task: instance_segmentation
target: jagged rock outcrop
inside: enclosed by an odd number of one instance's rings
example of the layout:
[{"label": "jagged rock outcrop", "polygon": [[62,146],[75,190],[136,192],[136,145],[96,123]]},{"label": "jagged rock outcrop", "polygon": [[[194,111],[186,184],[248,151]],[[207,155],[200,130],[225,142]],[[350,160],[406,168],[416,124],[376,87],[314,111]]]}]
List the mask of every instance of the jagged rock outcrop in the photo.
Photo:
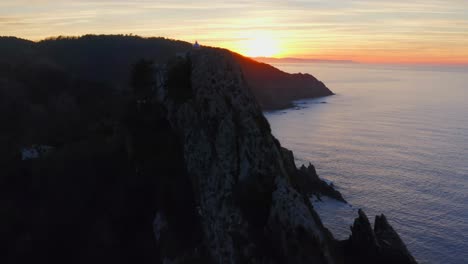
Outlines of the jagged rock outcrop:
[{"label": "jagged rock outcrop", "polygon": [[333,186],[320,179],[316,171],[314,166],[310,162],[307,167],[303,164],[298,170],[296,167],[294,161],[294,157],[293,152],[283,147],[282,149],[283,160],[289,176],[290,175],[294,188],[309,197],[315,195],[319,200],[321,195],[325,195],[333,198],[337,200],[342,202],[346,202],[342,196],[341,193],[335,190]]},{"label": "jagged rock outcrop", "polygon": [[345,263],[391,263],[414,264],[416,262],[397,233],[389,223],[384,215],[376,216],[373,230],[365,213],[360,209],[358,212],[358,216],[351,227],[352,234],[348,240],[344,242]]},{"label": "jagged rock outcrop", "polygon": [[382,258],[386,259],[388,263],[417,263],[398,234],[388,222],[384,214],[376,216],[374,224],[374,230],[375,234],[383,255]]}]

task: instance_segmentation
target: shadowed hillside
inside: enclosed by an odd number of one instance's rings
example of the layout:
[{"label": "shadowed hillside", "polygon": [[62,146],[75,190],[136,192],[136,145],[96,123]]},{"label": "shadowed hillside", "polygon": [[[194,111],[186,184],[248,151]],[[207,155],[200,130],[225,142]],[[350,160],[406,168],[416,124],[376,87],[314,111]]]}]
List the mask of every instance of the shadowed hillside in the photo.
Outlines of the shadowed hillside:
[{"label": "shadowed hillside", "polygon": [[[193,48],[190,43],[162,38],[143,38],[134,36],[112,35],[99,36],[88,35],[75,38],[65,37],[60,37],[41,41],[37,43],[14,38],[0,38],[0,69],[6,67],[20,68],[38,64],[48,66],[53,66],[73,77],[88,81],[105,83],[117,89],[127,89],[129,81],[128,68],[138,60],[143,58],[152,60],[158,63],[164,63],[176,54],[189,51]],[[236,59],[240,64],[247,80],[261,106],[265,109],[273,109],[291,107],[293,100],[331,95],[332,93],[324,84],[316,80],[313,76],[306,74],[288,74],[273,67],[236,54]]]},{"label": "shadowed hillside", "polygon": [[274,109],[292,107],[292,101],[307,98],[319,97],[333,95],[333,93],[320,81],[310,74],[305,74],[299,73],[293,74],[285,73],[270,65],[247,58],[240,55],[236,55],[236,59],[241,66],[248,84],[252,87],[253,92],[263,109]]}]

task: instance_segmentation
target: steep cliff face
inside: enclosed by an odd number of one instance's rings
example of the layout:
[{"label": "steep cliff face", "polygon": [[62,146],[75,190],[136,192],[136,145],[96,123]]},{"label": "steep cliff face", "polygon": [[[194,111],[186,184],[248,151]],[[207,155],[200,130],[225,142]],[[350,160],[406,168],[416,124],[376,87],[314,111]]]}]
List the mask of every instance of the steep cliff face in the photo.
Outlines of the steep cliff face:
[{"label": "steep cliff face", "polygon": [[[205,243],[205,247],[215,263],[308,263],[313,260],[317,263],[333,263],[330,234],[323,226],[306,197],[292,186],[292,178],[288,172],[297,168],[286,168],[285,157],[279,143],[271,134],[270,127],[245,80],[240,67],[231,53],[225,50],[211,49],[204,49],[192,52],[181,64],[191,62],[190,81],[177,89],[190,90],[191,95],[183,100],[171,96],[171,86],[160,88],[168,90],[158,93],[167,95],[160,101],[168,110],[168,119],[183,142],[185,164],[193,187]],[[172,83],[170,75],[167,83]]]},{"label": "steep cliff face", "polygon": [[[360,251],[352,251],[354,247],[372,247],[375,243],[354,239],[367,232],[356,231],[349,241],[338,243],[324,226],[309,201],[310,194],[325,195],[344,201],[341,195],[318,177],[313,166],[296,168],[292,153],[281,147],[279,142],[272,136],[269,125],[251,91],[235,55],[225,50],[215,49],[203,49],[192,52],[171,67],[191,67],[184,75],[168,76],[167,85],[158,87],[159,101],[167,110],[167,118],[181,140],[188,177],[192,186],[203,242],[197,248],[187,248],[179,255],[161,254],[166,263],[180,263],[206,256],[205,261],[220,263],[350,263],[356,260],[364,262],[372,259]],[[157,221],[153,229],[163,232],[170,223]],[[171,89],[183,91],[184,97],[175,96]],[[356,258],[347,257],[344,253],[350,250],[356,254]],[[167,218],[162,212],[158,212],[158,220]],[[163,246],[167,241],[159,239],[158,243]],[[345,247],[341,244],[354,245]]]}]

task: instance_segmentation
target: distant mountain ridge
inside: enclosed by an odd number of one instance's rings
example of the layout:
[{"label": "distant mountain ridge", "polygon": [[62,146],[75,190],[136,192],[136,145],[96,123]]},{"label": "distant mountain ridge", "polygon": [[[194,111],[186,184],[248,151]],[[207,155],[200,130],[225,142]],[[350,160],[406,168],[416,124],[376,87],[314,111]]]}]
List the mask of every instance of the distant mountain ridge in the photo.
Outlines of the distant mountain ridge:
[{"label": "distant mountain ridge", "polygon": [[260,62],[269,63],[348,63],[352,64],[353,63],[357,63],[356,61],[350,60],[339,60],[319,59],[311,59],[303,58],[287,57],[283,58],[263,57],[253,57],[252,59],[256,60]]},{"label": "distant mountain ridge", "polygon": [[[128,90],[130,68],[139,59],[149,59],[159,63],[165,63],[176,55],[192,50],[192,44],[187,42],[162,38],[144,38],[135,36],[119,35],[87,35],[80,37],[64,37],[52,38],[36,42],[10,37],[0,37],[0,69],[7,67],[21,68],[34,66],[34,68],[52,68],[59,70],[65,74],[88,81],[94,81],[107,84],[119,90]],[[291,107],[294,100],[324,96],[333,94],[324,84],[309,74],[291,74],[283,72],[271,66],[234,53],[236,58],[241,65],[251,89],[264,110],[270,110]]]}]

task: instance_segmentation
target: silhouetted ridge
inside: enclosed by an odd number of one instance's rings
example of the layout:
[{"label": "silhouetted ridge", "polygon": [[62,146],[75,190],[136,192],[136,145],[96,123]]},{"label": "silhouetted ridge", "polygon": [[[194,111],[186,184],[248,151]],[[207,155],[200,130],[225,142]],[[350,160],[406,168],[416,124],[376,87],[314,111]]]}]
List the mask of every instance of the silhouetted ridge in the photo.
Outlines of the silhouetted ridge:
[{"label": "silhouetted ridge", "polygon": [[253,93],[259,102],[263,109],[274,109],[291,107],[293,101],[301,99],[328,96],[333,94],[323,83],[311,75],[299,73],[291,74],[283,72],[270,65],[256,61],[252,59],[236,54],[235,58],[241,66],[248,84],[252,87]]},{"label": "silhouetted ridge", "polygon": [[[192,50],[192,45],[186,42],[161,38],[145,38],[128,35],[86,35],[82,37],[60,37],[43,40],[36,43],[15,38],[0,38],[0,63],[17,68],[28,64],[40,62],[57,66],[71,76],[90,81],[104,83],[119,89],[128,89],[129,77],[128,68],[142,58],[153,60],[156,63],[165,63],[176,54],[182,54]],[[308,74],[289,74],[281,71],[267,64],[257,62],[251,59],[236,54],[236,59],[241,66],[246,79],[263,109],[273,109],[291,107],[293,100],[329,95],[333,94],[325,85]]]}]

